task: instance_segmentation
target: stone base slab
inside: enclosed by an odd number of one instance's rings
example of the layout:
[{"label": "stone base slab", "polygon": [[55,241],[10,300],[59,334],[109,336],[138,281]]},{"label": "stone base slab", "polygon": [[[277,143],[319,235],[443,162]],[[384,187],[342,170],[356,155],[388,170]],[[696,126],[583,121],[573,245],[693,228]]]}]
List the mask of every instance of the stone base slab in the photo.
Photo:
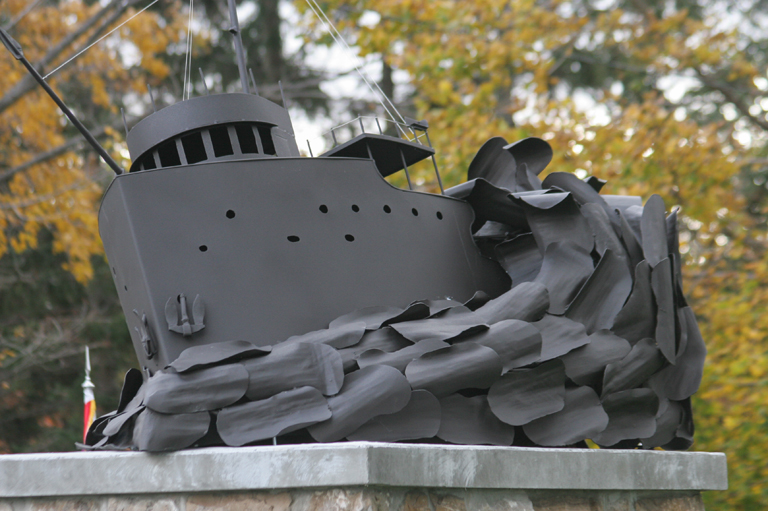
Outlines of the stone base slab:
[{"label": "stone base slab", "polygon": [[395,487],[514,489],[665,491],[695,491],[727,489],[726,455],[719,453],[593,449],[561,449],[354,442],[345,443],[285,445],[236,448],[209,448],[160,454],[137,452],[95,452],[49,453],[0,456],[0,497],[29,497],[174,493],[193,492],[372,486]]},{"label": "stone base slab", "polygon": [[41,498],[13,499],[0,502],[0,511],[705,511],[699,493],[628,492],[509,491],[501,490],[451,490],[447,491],[410,488],[369,488],[298,490],[271,492],[241,492],[128,496],[65,498],[49,499]]},{"label": "stone base slab", "polygon": [[727,468],[724,454],[712,453],[590,449],[559,449],[352,442],[346,443],[265,446],[238,448],[211,448],[156,454],[133,452],[95,452],[49,453],[0,456],[0,511],[333,511],[703,511],[700,491],[727,489]]}]

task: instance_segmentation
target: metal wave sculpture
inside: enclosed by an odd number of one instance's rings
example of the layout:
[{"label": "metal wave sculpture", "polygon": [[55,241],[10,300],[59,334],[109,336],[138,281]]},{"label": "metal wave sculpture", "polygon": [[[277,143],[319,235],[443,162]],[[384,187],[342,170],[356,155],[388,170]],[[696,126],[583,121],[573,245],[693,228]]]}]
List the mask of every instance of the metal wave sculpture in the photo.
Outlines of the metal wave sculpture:
[{"label": "metal wave sculpture", "polygon": [[[604,447],[686,449],[693,443],[693,424],[690,397],[699,387],[706,350],[694,316],[683,295],[676,212],[667,215],[662,199],[654,195],[643,206],[639,197],[599,195],[604,181],[557,172],[538,178],[553,156],[548,143],[534,137],[510,144],[498,137],[487,142],[469,165],[467,182],[444,191],[424,121],[408,120],[372,133],[359,117],[360,134],[338,145],[319,156],[301,157],[288,110],[260,96],[249,83],[233,0],[228,0],[243,92],[194,97],[154,112],[131,129],[126,138],[133,163],[128,173],[116,164],[25,58],[21,46],[0,28],[0,41],[29,71],[117,175],[105,193],[99,214],[99,229],[141,368],[127,372],[118,409],[95,420],[87,435],[84,448],[165,451],[197,446],[351,440],[448,442],[462,444],[571,446],[590,440]],[[442,194],[413,191],[408,166],[431,157]],[[403,170],[410,190],[395,189],[383,178]]]},{"label": "metal wave sculpture", "polygon": [[351,311],[330,321],[326,328],[290,337],[268,346],[241,340],[191,346],[165,367],[145,379],[137,369],[128,373],[118,409],[96,420],[87,436],[88,448],[163,451],[210,445],[240,446],[259,443],[330,442],[345,440],[446,442],[460,444],[578,446],[588,439],[604,447],[687,449],[694,439],[690,397],[699,387],[706,350],[693,313],[683,297],[676,212],[667,215],[662,199],[654,194],[643,207],[638,197],[599,195],[604,182],[555,171],[542,181],[537,177],[551,159],[552,151],[542,139],[527,139],[511,145],[496,137],[483,146],[469,167],[469,181],[446,191],[446,195],[464,200],[474,209],[473,238],[482,253],[498,262],[510,277],[512,287],[492,298],[481,290],[464,302],[447,297],[425,297],[405,307],[373,306]]}]

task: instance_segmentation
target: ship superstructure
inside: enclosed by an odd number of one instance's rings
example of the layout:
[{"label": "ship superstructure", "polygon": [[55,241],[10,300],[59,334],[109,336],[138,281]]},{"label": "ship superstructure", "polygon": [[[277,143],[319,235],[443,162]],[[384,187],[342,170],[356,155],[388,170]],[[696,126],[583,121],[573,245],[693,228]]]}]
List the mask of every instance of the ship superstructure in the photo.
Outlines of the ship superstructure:
[{"label": "ship superstructure", "polygon": [[187,347],[232,340],[246,340],[258,345],[276,345],[292,336],[327,327],[330,321],[347,312],[367,306],[405,307],[414,300],[447,297],[464,301],[480,290],[494,297],[509,288],[509,278],[497,263],[482,256],[471,238],[472,209],[463,201],[447,196],[394,188],[382,178],[434,154],[432,147],[386,134],[364,133],[316,158],[300,157],[287,110],[261,96],[237,93],[198,97],[168,107],[147,117],[133,128],[127,138],[133,162],[130,172],[116,177],[105,194],[99,216],[100,232],[141,364],[152,372],[165,366]]}]

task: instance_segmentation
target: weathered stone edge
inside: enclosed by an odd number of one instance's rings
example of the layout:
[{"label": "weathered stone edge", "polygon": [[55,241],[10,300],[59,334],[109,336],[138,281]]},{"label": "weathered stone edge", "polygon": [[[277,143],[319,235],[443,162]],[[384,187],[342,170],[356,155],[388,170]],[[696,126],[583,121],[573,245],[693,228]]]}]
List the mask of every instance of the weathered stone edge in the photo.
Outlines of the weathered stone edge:
[{"label": "weathered stone edge", "polygon": [[727,488],[727,469],[725,455],[720,453],[520,448],[355,442],[347,443],[198,449],[164,454],[129,452],[98,452],[48,453],[0,456],[0,498],[88,495],[150,494],[165,493],[360,486],[370,485],[398,487],[595,490],[718,490]]},{"label": "weathered stone edge", "polygon": [[369,466],[371,484],[394,486],[421,486],[443,488],[504,488],[527,489],[600,490],[676,490],[727,490],[727,466],[725,454],[720,453],[590,449],[500,448],[493,447],[433,446],[415,450],[399,443],[384,447],[373,445]]}]

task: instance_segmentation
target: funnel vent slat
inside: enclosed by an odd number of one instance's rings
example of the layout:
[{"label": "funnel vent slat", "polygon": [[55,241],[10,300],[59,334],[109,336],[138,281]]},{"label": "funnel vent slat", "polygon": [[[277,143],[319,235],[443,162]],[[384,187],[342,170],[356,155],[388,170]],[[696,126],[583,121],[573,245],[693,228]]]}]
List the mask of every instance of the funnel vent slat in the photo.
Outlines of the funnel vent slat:
[{"label": "funnel vent slat", "polygon": [[272,135],[272,124],[249,122],[238,122],[214,126],[187,132],[158,144],[139,157],[133,167],[133,171],[151,170],[182,165],[188,165],[220,159],[229,159],[252,155],[279,156]]}]

